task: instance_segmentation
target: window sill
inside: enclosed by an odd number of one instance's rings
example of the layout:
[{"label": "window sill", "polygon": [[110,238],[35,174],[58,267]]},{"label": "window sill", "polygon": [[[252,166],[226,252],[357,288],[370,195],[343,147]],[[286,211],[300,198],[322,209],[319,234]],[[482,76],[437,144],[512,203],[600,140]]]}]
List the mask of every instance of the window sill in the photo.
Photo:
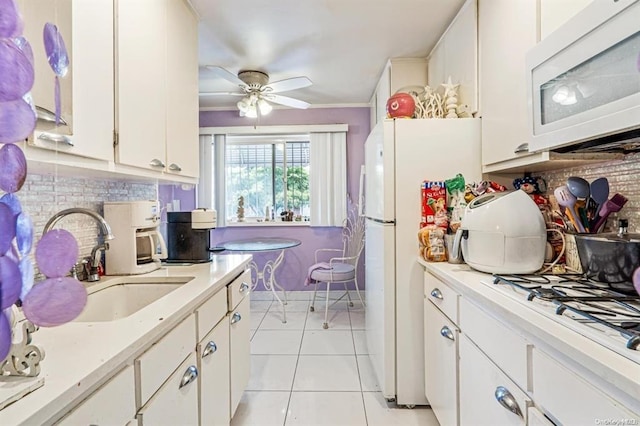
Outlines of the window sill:
[{"label": "window sill", "polygon": [[250,221],[246,222],[227,222],[226,226],[229,227],[306,227],[310,226],[310,221],[267,221],[260,222]]}]

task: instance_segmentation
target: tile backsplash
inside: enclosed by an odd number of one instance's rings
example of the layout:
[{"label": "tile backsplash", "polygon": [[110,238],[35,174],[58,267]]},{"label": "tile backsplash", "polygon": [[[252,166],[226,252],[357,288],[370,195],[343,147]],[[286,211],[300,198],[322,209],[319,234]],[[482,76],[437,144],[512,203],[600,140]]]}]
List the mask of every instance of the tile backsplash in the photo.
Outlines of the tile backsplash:
[{"label": "tile backsplash", "polygon": [[[61,176],[45,175],[30,173],[23,187],[17,194],[20,199],[23,208],[32,218],[34,225],[34,252],[36,242],[40,239],[44,226],[51,216],[61,210],[72,207],[83,207],[97,212],[103,216],[103,202],[108,201],[150,200],[158,198],[157,184],[148,183],[140,183]],[[71,214],[61,219],[56,226],[72,233],[78,242],[81,257],[90,255],[92,247],[97,243],[97,237],[100,232],[94,219],[82,214]]]},{"label": "tile backsplash", "polygon": [[608,230],[617,230],[617,219],[629,219],[629,232],[640,232],[640,153],[626,155],[624,159],[547,172],[541,174],[547,184],[548,189],[547,194],[551,194],[554,188],[565,184],[568,177],[573,176],[579,176],[590,182],[600,177],[607,177],[610,187],[610,198],[614,193],[619,193],[626,197],[628,201],[620,212],[610,216],[607,225]]}]

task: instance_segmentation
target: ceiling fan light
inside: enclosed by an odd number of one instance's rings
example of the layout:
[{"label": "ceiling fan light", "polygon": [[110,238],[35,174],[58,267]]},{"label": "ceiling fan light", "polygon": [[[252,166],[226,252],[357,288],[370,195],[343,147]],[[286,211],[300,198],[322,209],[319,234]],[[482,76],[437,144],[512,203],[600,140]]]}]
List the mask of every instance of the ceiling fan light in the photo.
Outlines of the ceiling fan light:
[{"label": "ceiling fan light", "polygon": [[237,103],[237,106],[240,111],[245,112],[250,106],[249,98],[245,97]]},{"label": "ceiling fan light", "polygon": [[261,98],[258,102],[258,106],[260,110],[261,115],[266,115],[270,113],[271,112],[273,108],[268,102]]},{"label": "ceiling fan light", "polygon": [[257,111],[254,105],[251,105],[245,112],[245,116],[251,118],[257,118]]}]

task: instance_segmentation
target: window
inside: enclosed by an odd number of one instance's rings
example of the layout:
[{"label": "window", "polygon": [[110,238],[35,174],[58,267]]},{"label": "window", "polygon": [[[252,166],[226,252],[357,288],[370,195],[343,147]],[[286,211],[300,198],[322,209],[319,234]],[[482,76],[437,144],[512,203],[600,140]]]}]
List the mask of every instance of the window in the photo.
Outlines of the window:
[{"label": "window", "polygon": [[200,179],[197,192],[197,207],[217,209],[217,227],[237,224],[238,200],[242,195],[245,221],[241,224],[264,221],[267,205],[276,222],[259,222],[262,225],[283,224],[279,217],[281,212],[287,210],[300,217],[298,224],[306,223],[311,226],[341,226],[346,217],[347,203],[347,161],[346,136],[347,126],[343,124],[321,125],[266,126],[257,129],[253,127],[205,127],[200,129]]},{"label": "window", "polygon": [[310,168],[309,143],[309,134],[304,135],[272,136],[265,138],[228,136],[226,141],[225,156],[225,179],[226,185],[225,215],[228,222],[237,220],[239,198],[243,196],[244,206],[244,217],[248,220],[254,219],[259,220],[263,219],[268,209],[273,219],[285,211],[293,211],[294,216],[299,216],[301,220],[308,220],[310,212],[309,204],[310,200],[309,179]]}]

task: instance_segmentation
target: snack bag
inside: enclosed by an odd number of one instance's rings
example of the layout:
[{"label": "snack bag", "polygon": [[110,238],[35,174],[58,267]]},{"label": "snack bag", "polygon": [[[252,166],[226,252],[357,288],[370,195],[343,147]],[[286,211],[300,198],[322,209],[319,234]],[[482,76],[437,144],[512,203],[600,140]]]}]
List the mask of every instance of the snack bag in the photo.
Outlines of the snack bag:
[{"label": "snack bag", "polygon": [[445,183],[441,181],[424,181],[422,184],[421,195],[422,193],[422,214],[421,227],[431,225],[435,225],[446,230],[448,226],[448,222],[446,204],[446,196]]},{"label": "snack bag", "polygon": [[435,225],[428,225],[419,230],[418,237],[420,244],[420,253],[423,259],[430,262],[441,262],[447,260],[444,239],[445,230]]},{"label": "snack bag", "polygon": [[465,212],[467,203],[465,199],[465,181],[462,174],[458,174],[453,178],[445,181],[445,185],[447,194],[447,209],[449,220],[449,225],[453,233],[456,232],[460,225]]}]

